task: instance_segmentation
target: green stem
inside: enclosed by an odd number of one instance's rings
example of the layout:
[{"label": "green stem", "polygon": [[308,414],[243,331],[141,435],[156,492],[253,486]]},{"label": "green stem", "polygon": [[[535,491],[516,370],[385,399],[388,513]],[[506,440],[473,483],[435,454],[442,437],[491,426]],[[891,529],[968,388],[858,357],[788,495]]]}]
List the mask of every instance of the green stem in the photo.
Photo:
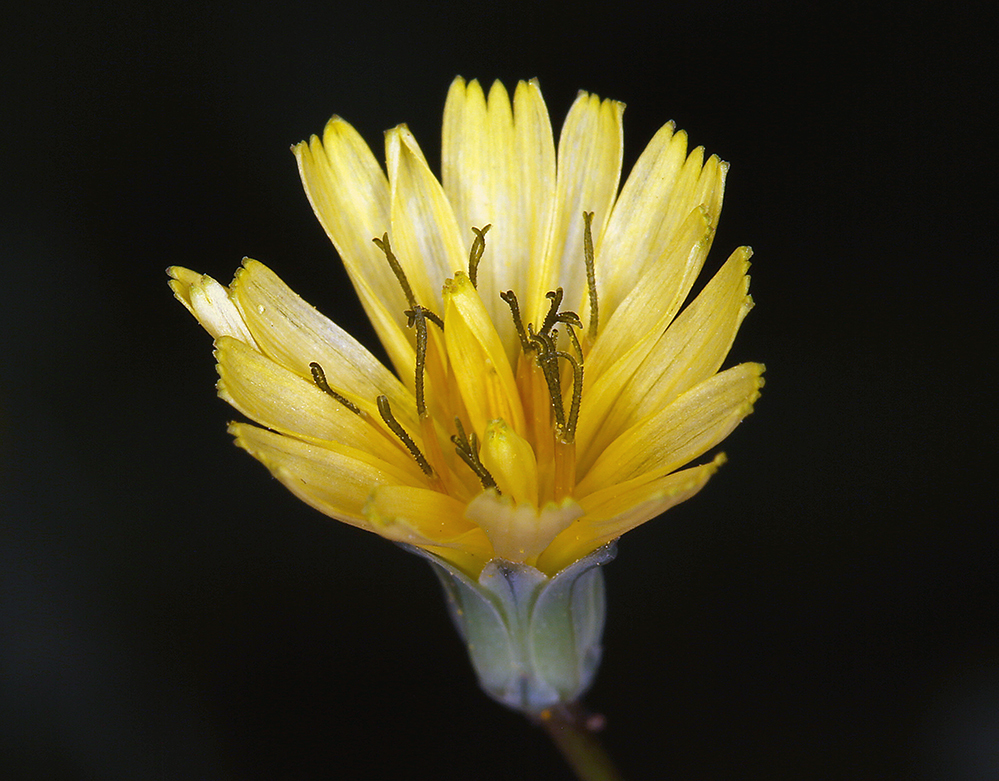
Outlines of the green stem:
[{"label": "green stem", "polygon": [[623,778],[614,766],[609,756],[595,733],[600,727],[601,717],[588,715],[576,704],[544,711],[540,716],[539,721],[549,735],[580,781],[623,781]]}]

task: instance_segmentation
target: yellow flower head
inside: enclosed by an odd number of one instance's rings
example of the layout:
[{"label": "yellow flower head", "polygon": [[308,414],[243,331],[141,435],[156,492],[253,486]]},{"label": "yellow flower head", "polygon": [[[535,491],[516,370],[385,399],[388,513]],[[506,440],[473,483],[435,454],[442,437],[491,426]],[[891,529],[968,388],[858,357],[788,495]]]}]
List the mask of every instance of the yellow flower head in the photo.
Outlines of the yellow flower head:
[{"label": "yellow flower head", "polygon": [[394,375],[349,335],[299,298],[266,265],[247,259],[229,287],[182,267],[169,269],[175,294],[215,338],[220,396],[259,425],[232,423],[236,443],[260,461],[297,496],[329,516],[433,552],[474,577],[494,557],[527,564],[550,575],[698,492],[724,459],[686,466],[723,440],[750,411],[763,383],[761,365],[749,362],[718,372],[752,303],[748,293],[749,248],[738,248],[692,302],[682,308],[708,253],[720,212],[727,164],[697,148],[688,153],[686,134],[667,124],[655,135],[620,190],[623,104],[580,92],[566,119],[556,151],[549,116],[536,81],[518,83],[512,102],[499,82],[485,96],[479,84],[458,78],[451,86],[444,113],[441,181],[432,174],[414,137],[403,124],[386,133],[387,176],[353,126],[334,116],[323,133],[293,147],[306,191],[395,367]]}]

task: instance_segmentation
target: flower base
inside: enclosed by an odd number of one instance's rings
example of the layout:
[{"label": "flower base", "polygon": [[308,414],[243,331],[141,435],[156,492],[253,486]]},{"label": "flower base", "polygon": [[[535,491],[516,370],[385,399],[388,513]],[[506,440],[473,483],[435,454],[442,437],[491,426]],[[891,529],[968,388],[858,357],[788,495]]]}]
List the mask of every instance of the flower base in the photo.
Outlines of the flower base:
[{"label": "flower base", "polygon": [[616,556],[615,542],[598,549],[551,577],[530,566],[499,559],[490,560],[476,581],[436,555],[409,545],[402,546],[428,560],[444,586],[451,617],[465,643],[481,686],[490,697],[515,710],[532,715],[562,704],[575,702],[591,686],[601,659],[601,638],[605,620],[605,594],[602,567]]}]

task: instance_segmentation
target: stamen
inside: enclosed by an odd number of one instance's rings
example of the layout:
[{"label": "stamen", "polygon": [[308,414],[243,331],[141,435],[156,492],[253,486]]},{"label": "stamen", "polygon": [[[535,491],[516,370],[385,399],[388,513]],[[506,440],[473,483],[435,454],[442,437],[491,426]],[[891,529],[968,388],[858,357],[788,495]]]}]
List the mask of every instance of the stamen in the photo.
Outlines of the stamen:
[{"label": "stamen", "polygon": [[426,314],[422,307],[418,306],[406,312],[409,319],[409,327],[416,326],[415,392],[417,413],[421,419],[427,414],[424,393],[424,376],[426,365],[427,335]]},{"label": "stamen", "polygon": [[531,344],[525,331],[519,308],[519,304],[515,294],[512,290],[500,293],[500,296],[510,307],[514,324],[522,346],[524,353],[528,353],[532,348]]},{"label": "stamen", "polygon": [[324,371],[319,363],[312,361],[309,365],[315,383],[319,389],[329,395],[353,413],[360,415],[362,414],[360,409],[350,401],[330,387],[327,381]]},{"label": "stamen", "polygon": [[[441,317],[426,307],[419,307],[422,311],[425,318],[439,327],[442,332],[444,329],[444,323]],[[404,314],[406,314],[408,319],[407,327],[413,327],[414,321],[414,315],[413,310],[405,310]]]},{"label": "stamen", "polygon": [[562,287],[558,287],[555,291],[549,291],[545,296],[551,300],[550,308],[545,318],[539,332],[546,335],[558,320],[558,310],[563,298],[564,292]]},{"label": "stamen", "polygon": [[589,292],[590,315],[588,335],[591,342],[596,338],[598,327],[598,311],[593,242],[592,238],[591,225],[594,213],[583,211],[584,225],[584,255],[586,267],[588,292]]},{"label": "stamen", "polygon": [[471,438],[467,437],[460,420],[457,416],[454,421],[459,434],[451,436],[451,441],[455,444],[456,452],[475,474],[479,479],[484,489],[494,489],[500,493],[495,480],[479,459],[477,437],[473,431]]},{"label": "stamen", "polygon": [[[408,326],[413,327],[413,313],[418,307],[413,291],[403,269],[397,258],[392,251],[387,232],[381,239],[373,237],[372,241],[383,251],[390,266],[401,286],[410,308],[404,312],[409,319]],[[444,326],[443,320],[429,309],[423,308],[424,316],[443,330]]]},{"label": "stamen", "polygon": [[[564,427],[562,439],[567,444],[573,442],[581,401],[583,382],[583,364],[570,354],[563,351],[556,351],[556,356],[566,359],[571,363],[573,370],[573,392],[569,416]],[[571,334],[573,329],[569,329]]]},{"label": "stamen", "polygon": [[485,248],[485,235],[491,227],[491,224],[487,224],[481,229],[472,226],[471,230],[475,233],[476,237],[470,250],[468,268],[469,272],[468,276],[473,286],[477,288],[477,269]]},{"label": "stamen", "polygon": [[435,472],[414,441],[392,414],[388,398],[384,395],[379,395],[377,399],[378,409],[385,423],[407,448],[423,472],[429,477],[433,477]]},{"label": "stamen", "polygon": [[376,238],[371,239],[383,252],[393,272],[397,278],[402,288],[410,308],[414,308],[417,306],[415,296],[406,276],[397,258],[392,251],[388,235],[386,231],[381,239]]},{"label": "stamen", "polygon": [[563,314],[573,315],[576,319],[575,323],[563,320],[568,326],[567,331],[570,337],[579,362],[582,364],[583,360],[583,356],[582,349],[574,328],[571,326],[581,327],[578,316],[571,312],[567,312]]},{"label": "stamen", "polygon": [[555,416],[557,425],[561,428],[565,428],[565,417],[561,391],[561,384],[558,365],[558,356],[552,335],[543,333],[535,334],[529,325],[531,340],[537,348],[537,364],[541,370],[548,386],[551,403]]},{"label": "stamen", "polygon": [[578,314],[570,310],[564,310],[566,311],[559,312],[555,321],[571,325],[578,328],[582,327],[581,321]]}]

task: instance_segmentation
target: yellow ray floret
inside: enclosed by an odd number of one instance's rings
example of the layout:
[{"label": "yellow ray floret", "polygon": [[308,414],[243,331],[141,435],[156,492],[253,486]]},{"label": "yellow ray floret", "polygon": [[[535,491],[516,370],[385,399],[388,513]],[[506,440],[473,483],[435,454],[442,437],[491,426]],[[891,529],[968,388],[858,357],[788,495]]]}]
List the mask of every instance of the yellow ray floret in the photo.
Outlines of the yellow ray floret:
[{"label": "yellow ray floret", "polygon": [[495,558],[526,565],[551,576],[630,530],[696,494],[724,462],[722,455],[696,465],[750,413],[763,385],[763,365],[748,362],[720,370],[749,309],[749,248],[739,248],[688,304],[718,226],[728,165],[699,147],[689,152],[687,136],[669,123],[656,134],[621,187],[624,104],[580,92],[556,140],[537,81],[519,83],[512,97],[499,82],[488,89],[458,78],[448,93],[443,122],[441,180],[433,174],[413,134],[403,124],[386,133],[384,171],[353,126],[334,116],[323,133],[293,147],[305,190],[390,358],[393,372],[348,334],[297,296],[266,265],[247,259],[229,287],[182,267],[168,269],[174,294],[215,339],[219,395],[256,424],[232,423],[235,441],[297,496],[328,516],[433,553],[473,579]]}]

